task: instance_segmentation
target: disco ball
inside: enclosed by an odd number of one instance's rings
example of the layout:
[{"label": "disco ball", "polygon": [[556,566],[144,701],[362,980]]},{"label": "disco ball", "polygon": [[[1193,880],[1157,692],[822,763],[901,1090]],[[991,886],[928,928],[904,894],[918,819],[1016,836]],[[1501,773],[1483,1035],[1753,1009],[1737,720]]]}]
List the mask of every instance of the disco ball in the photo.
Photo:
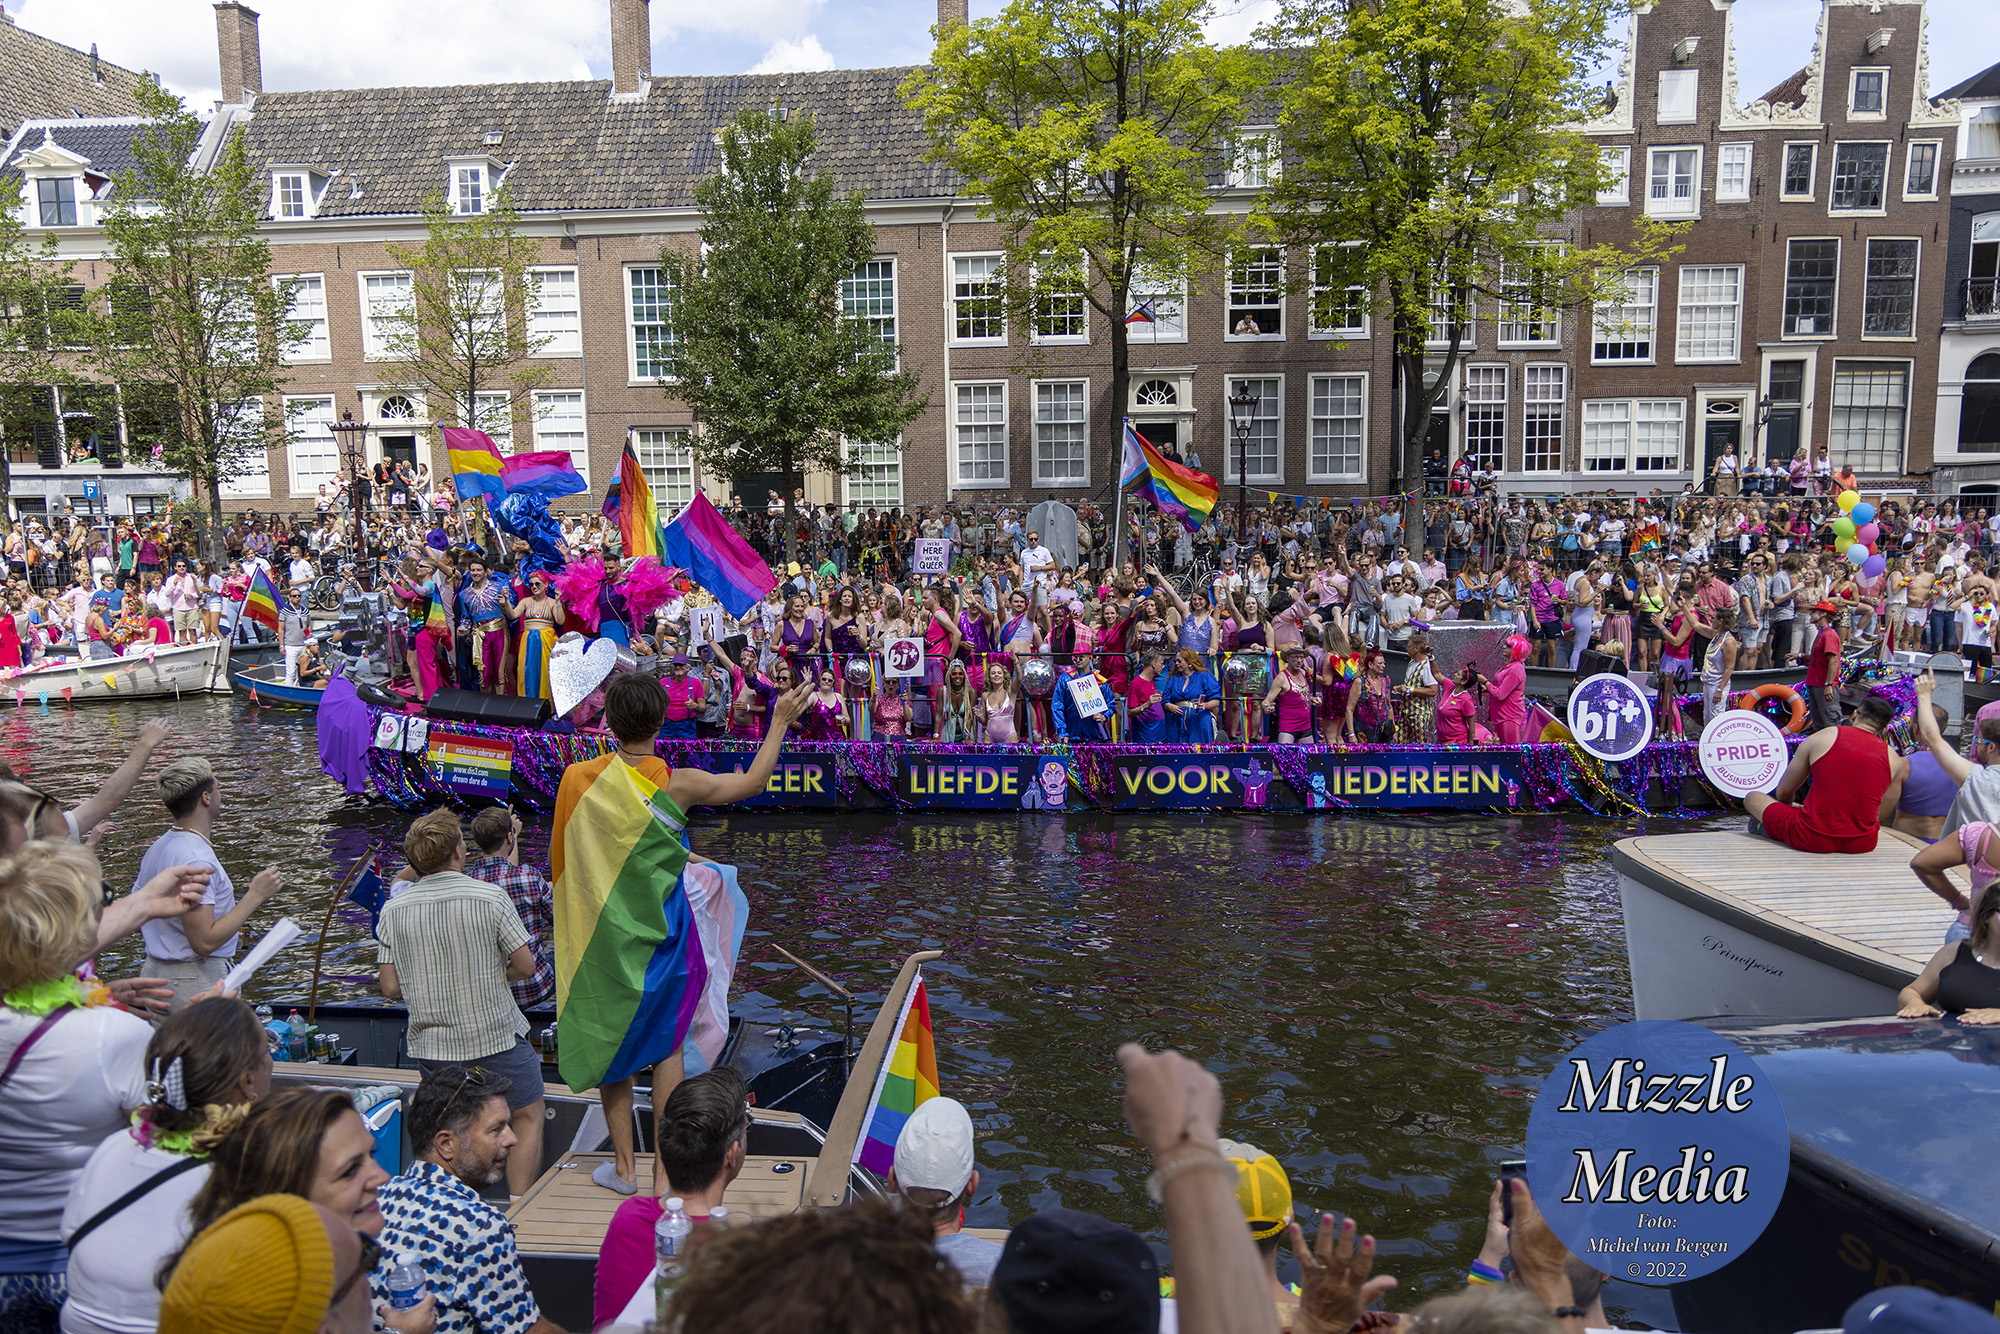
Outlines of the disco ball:
[{"label": "disco ball", "polygon": [[872,669],[868,660],[861,657],[852,657],[847,660],[844,670],[845,678],[849,685],[859,688],[866,688],[872,686]]},{"label": "disco ball", "polygon": [[1020,671],[1021,685],[1028,695],[1039,698],[1048,696],[1054,691],[1056,675],[1053,665],[1046,658],[1027,658],[1021,662]]},{"label": "disco ball", "polygon": [[1223,665],[1223,677],[1225,686],[1234,693],[1243,693],[1250,677],[1250,663],[1243,656],[1235,656],[1228,659]]},{"label": "disco ball", "polygon": [[1238,654],[1227,661],[1224,668],[1225,678],[1239,693],[1254,694],[1263,691],[1269,683],[1269,662],[1264,654]]}]

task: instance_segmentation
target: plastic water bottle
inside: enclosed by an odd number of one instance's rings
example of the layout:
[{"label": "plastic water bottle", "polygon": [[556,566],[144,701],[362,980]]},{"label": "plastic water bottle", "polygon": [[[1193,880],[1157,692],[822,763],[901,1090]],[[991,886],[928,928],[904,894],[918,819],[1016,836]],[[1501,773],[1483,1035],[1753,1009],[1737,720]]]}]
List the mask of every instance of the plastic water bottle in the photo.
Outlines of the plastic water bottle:
[{"label": "plastic water bottle", "polygon": [[427,1285],[418,1252],[410,1251],[394,1256],[394,1266],[386,1278],[389,1306],[395,1310],[409,1310],[421,1303],[427,1294]]},{"label": "plastic water bottle", "polygon": [[656,1321],[664,1322],[672,1294],[686,1273],[686,1240],[693,1229],[681,1196],[665,1199],[662,1215],[655,1232],[657,1265],[655,1275]]}]

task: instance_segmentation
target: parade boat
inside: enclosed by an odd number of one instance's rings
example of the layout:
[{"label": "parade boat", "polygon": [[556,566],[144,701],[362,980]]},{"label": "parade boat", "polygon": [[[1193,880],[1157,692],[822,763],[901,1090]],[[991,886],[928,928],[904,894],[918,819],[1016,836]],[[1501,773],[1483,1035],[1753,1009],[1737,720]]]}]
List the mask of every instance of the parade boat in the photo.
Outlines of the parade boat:
[{"label": "parade boat", "polygon": [[1670,1288],[1678,1328],[1733,1334],[1812,1328],[1838,1329],[1849,1304],[1879,1288],[1912,1284],[1964,1299],[1987,1311],[2000,1304],[2000,1170],[1979,1142],[1988,1109],[2000,1103],[2000,1034],[1946,1020],[1881,1019],[1726,1028],[1713,1024],[1757,1062],[1782,1103],[1790,1133],[1790,1169],[1778,1209],[1758,1239],[1724,1267]]},{"label": "parade boat", "polygon": [[[1908,862],[1926,844],[1908,835],[1883,828],[1876,849],[1866,854],[1808,854],[1742,830],[1646,836],[1622,840],[1614,846],[1636,1018],[1665,1020],[1747,1016],[1804,1020],[1895,1013],[1897,993],[1917,976],[1942,943],[1956,913],[1913,876]],[[1962,890],[1970,891],[1962,867],[1949,873]]]},{"label": "parade boat", "polygon": [[16,705],[35,700],[76,704],[179,697],[192,694],[229,693],[230,645],[221,639],[186,645],[150,644],[136,646],[118,657],[94,659],[52,658],[0,675],[0,693],[11,689]]},{"label": "parade boat", "polygon": [[324,693],[325,686],[287,685],[284,680],[285,669],[281,660],[232,671],[231,679],[236,691],[246,692],[260,703],[316,709]]},{"label": "parade boat", "polygon": [[[881,1193],[883,1183],[855,1160],[879,1077],[895,1052],[895,1029],[923,964],[943,956],[935,950],[907,956],[858,1050],[852,1045],[852,996],[836,982],[787,954],[850,1006],[846,1031],[733,1020],[719,1063],[737,1067],[750,1087],[748,1150],[743,1169],[724,1198],[732,1213],[762,1218]],[[569,1090],[546,1063],[548,1113],[538,1180],[508,1208],[502,1186],[493,1203],[507,1210],[525,1270],[543,1315],[564,1329],[591,1329],[596,1257],[622,1196],[591,1183],[591,1170],[609,1159],[609,1134],[597,1090]],[[309,1016],[334,1042],[338,1055],[329,1063],[277,1062],[273,1082],[396,1091],[368,1117],[377,1130],[377,1160],[394,1173],[412,1159],[401,1115],[421,1078],[418,1069],[404,1067],[407,1012],[392,1005],[327,1005]],[[650,1182],[654,1119],[648,1077],[641,1074],[634,1104],[638,1180]],[[532,1031],[546,1044],[545,1013],[529,1014]],[[274,1000],[274,1014],[308,1010],[308,1004]]]}]

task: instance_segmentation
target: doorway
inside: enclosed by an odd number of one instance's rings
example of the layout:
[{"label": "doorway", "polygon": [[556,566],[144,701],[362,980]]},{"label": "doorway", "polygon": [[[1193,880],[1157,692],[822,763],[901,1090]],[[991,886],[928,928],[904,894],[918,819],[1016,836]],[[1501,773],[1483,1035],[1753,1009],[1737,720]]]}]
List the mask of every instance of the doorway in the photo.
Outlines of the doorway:
[{"label": "doorway", "polygon": [[1734,453],[1738,455],[1740,464],[1742,425],[1740,420],[1711,420],[1705,424],[1704,451],[1701,478],[1713,475],[1717,461],[1725,454]]},{"label": "doorway", "polygon": [[412,435],[394,435],[381,437],[382,456],[392,463],[401,462],[408,462],[414,467],[416,460],[416,437]]}]

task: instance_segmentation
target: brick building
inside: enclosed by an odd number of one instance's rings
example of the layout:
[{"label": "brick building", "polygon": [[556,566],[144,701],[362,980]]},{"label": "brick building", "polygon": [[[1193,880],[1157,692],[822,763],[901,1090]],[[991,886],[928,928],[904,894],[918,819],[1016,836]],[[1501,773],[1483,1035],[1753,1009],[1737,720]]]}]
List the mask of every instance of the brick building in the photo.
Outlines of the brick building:
[{"label": "brick building", "polygon": [[1945,271],[1945,311],[1940,337],[1937,394],[1937,465],[1940,489],[1981,492],[1991,498],[2000,492],[2000,65],[1995,65],[1947,91],[1963,109],[1950,185]]}]

